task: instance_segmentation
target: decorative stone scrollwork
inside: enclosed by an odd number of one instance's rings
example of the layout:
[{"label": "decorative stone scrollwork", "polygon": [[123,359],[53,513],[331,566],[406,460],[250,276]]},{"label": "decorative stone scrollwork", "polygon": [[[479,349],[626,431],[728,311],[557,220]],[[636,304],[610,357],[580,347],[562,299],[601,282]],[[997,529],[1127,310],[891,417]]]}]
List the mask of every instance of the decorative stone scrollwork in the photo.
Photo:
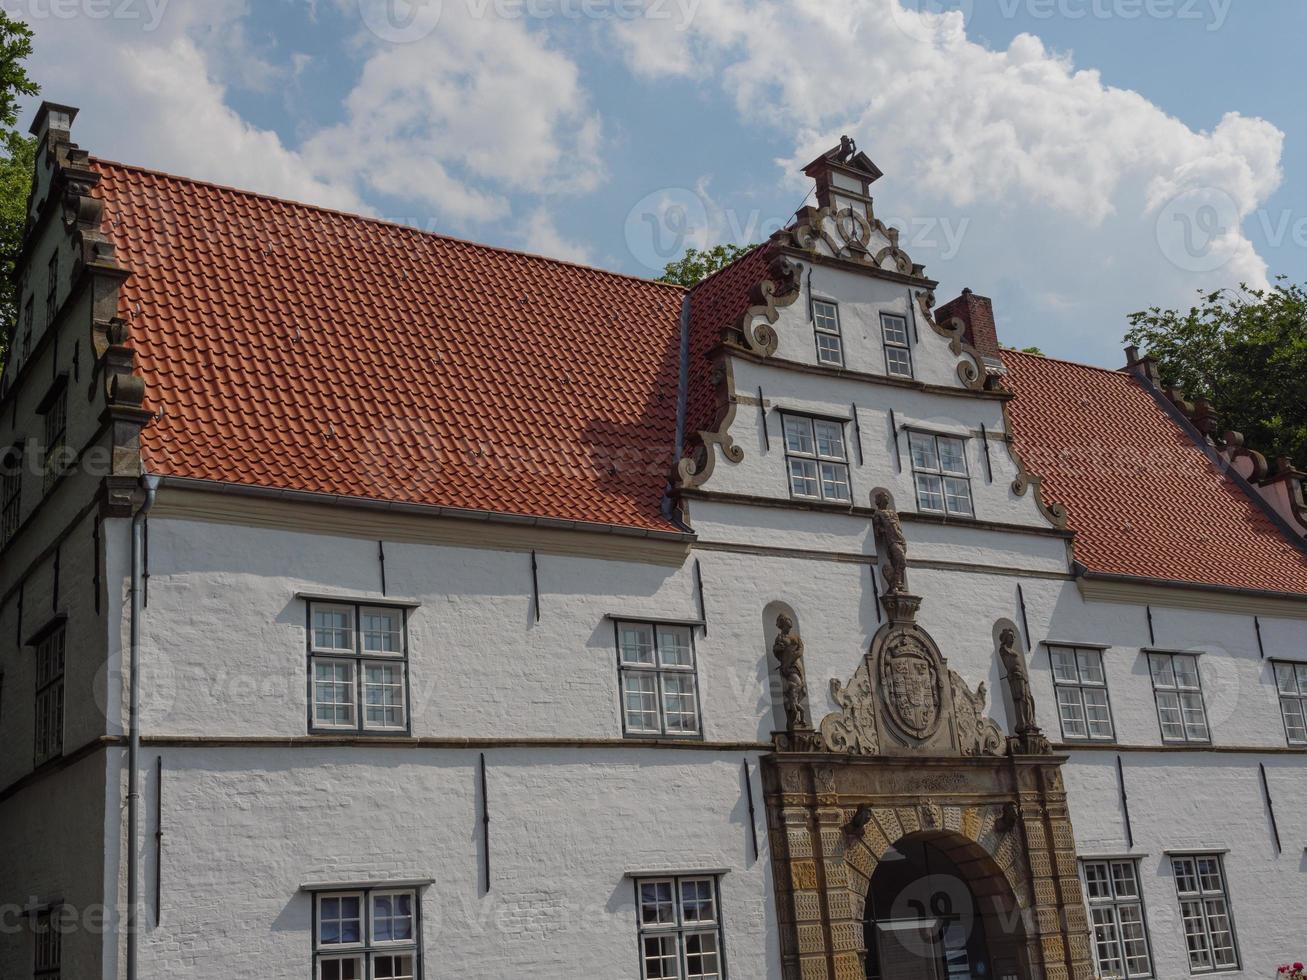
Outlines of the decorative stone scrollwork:
[{"label": "decorative stone scrollwork", "polygon": [[1000,756],[1005,754],[1006,741],[1002,731],[996,723],[985,714],[987,698],[987,685],[982,680],[976,692],[972,692],[960,675],[950,670],[955,724],[957,730],[960,750],[964,756]]},{"label": "decorative stone scrollwork", "polygon": [[865,658],[847,687],[835,678],[831,682],[831,698],[842,710],[824,717],[820,727],[822,739],[827,749],[832,752],[853,755],[878,755],[880,747],[874,686],[872,682],[869,658]]},{"label": "decorative stone scrollwork", "polygon": [[748,347],[759,356],[768,357],[775,353],[780,341],[773,326],[779,317],[781,309],[792,305],[799,297],[801,290],[801,270],[798,264],[783,255],[777,255],[768,265],[768,278],[753,286],[750,296],[750,306],[740,318],[738,330]]}]

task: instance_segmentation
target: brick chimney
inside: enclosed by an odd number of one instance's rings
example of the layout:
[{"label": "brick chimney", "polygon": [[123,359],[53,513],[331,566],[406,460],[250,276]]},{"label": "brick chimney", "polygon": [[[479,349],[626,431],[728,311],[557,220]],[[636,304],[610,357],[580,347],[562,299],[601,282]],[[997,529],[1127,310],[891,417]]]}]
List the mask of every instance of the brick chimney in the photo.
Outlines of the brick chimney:
[{"label": "brick chimney", "polygon": [[997,334],[991,298],[974,294],[970,288],[966,288],[959,297],[936,309],[934,314],[936,322],[943,325],[955,317],[965,325],[965,341],[976,349],[982,357],[997,360],[1001,360],[1001,348]]}]

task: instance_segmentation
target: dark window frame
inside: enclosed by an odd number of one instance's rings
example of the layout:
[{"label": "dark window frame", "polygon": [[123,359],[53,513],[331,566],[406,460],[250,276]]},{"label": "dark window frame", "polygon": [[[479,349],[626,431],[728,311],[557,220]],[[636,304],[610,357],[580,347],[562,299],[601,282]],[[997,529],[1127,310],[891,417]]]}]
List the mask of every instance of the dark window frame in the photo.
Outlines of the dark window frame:
[{"label": "dark window frame", "polygon": [[[1207,942],[1207,950],[1213,961],[1209,967],[1194,967],[1192,953],[1188,947],[1188,934],[1185,928],[1184,908],[1180,908],[1180,926],[1191,975],[1207,975],[1239,971],[1243,968],[1230,891],[1228,876],[1225,871],[1223,854],[1203,851],[1168,853],[1178,902],[1182,906],[1187,902],[1199,904],[1202,909],[1204,932]],[[1214,861],[1220,878],[1219,897],[1224,906],[1224,913],[1229,929],[1231,949],[1234,959],[1234,964],[1217,965],[1207,902],[1218,897],[1218,893],[1204,888],[1198,862],[1204,860]],[[1180,875],[1176,864],[1182,861],[1192,861],[1194,875],[1200,889],[1196,892],[1182,892],[1180,888]]]},{"label": "dark window frame", "polygon": [[[1307,663],[1300,661],[1272,660],[1273,677],[1279,702],[1287,744],[1292,747],[1307,747],[1307,683],[1303,676],[1307,671]],[[1295,739],[1291,733],[1288,714],[1286,710],[1286,702],[1296,702],[1300,716],[1303,720],[1305,733],[1303,737]],[[1290,668],[1294,676],[1296,694],[1284,692],[1280,682],[1280,667]]]},{"label": "dark window frame", "polygon": [[[1207,709],[1201,675],[1201,655],[1197,653],[1156,650],[1146,650],[1146,655],[1154,696],[1160,734],[1163,744],[1180,745],[1186,744],[1213,745],[1211,725]],[[1194,661],[1194,673],[1198,680],[1197,688],[1181,687],[1177,684],[1159,688],[1156,673],[1153,666],[1155,658],[1171,658],[1171,673],[1175,677],[1174,660],[1180,657],[1189,658]],[[1198,693],[1206,734],[1205,738],[1189,737],[1187,724],[1184,719],[1182,694],[1191,694]],[[1176,694],[1181,713],[1181,726],[1184,735],[1180,738],[1168,737],[1162,718],[1161,694]]]},{"label": "dark window frame", "polygon": [[[1065,643],[1045,643],[1049,655],[1050,671],[1063,741],[1068,743],[1109,745],[1118,743],[1114,713],[1106,669],[1106,659],[1103,648]],[[1110,732],[1107,736],[1094,736],[1089,725],[1088,708],[1083,692],[1088,689],[1103,691],[1106,702]],[[1058,696],[1061,689],[1078,691],[1080,698],[1081,710],[1086,732],[1084,736],[1068,735],[1061,702]],[[1055,664],[1055,651],[1071,651],[1076,659],[1077,682],[1059,680]],[[1083,652],[1097,657],[1103,678],[1102,684],[1084,680],[1079,657]]]},{"label": "dark window frame", "polygon": [[[413,975],[416,980],[423,978],[422,937],[422,889],[406,885],[391,886],[377,884],[357,887],[345,887],[313,892],[310,896],[312,907],[312,975],[315,980],[321,980],[323,962],[335,959],[356,957],[362,960],[361,980],[369,980],[373,975],[373,961],[376,956],[413,955]],[[373,925],[373,898],[378,895],[409,895],[412,901],[413,936],[410,942],[378,945],[372,935]],[[322,900],[360,897],[360,929],[363,941],[356,944],[329,944],[323,945],[320,929]]]},{"label": "dark window frame", "polygon": [[[918,511],[922,513],[941,515],[951,518],[975,519],[977,515],[968,451],[971,437],[907,427],[909,456],[912,466],[914,493]],[[939,445],[941,440],[947,440],[961,444],[961,456],[965,474],[944,471]],[[949,496],[946,480],[964,480],[970,510],[966,512],[955,510],[949,505]],[[931,439],[937,466],[934,468],[919,466],[913,446],[913,438]],[[924,503],[920,477],[939,479],[939,495],[943,504],[942,508],[927,507]]]},{"label": "dark window frame", "polygon": [[[851,505],[854,499],[848,433],[849,419],[840,418],[786,409],[780,409],[781,433],[785,462],[785,473],[791,500]],[[839,428],[843,457],[837,457],[820,454],[816,432],[816,423],[825,423]],[[791,464],[792,459],[816,465],[817,495],[800,493],[795,490],[795,479]],[[807,422],[812,439],[813,450],[811,454],[791,449],[786,425],[789,418]],[[843,467],[848,496],[844,498],[827,495],[821,468],[823,464]]]},{"label": "dark window frame", "polygon": [[[67,654],[65,621],[58,619],[51,627],[44,630],[28,643],[34,652],[34,744],[33,749],[34,765],[38,766],[62,757],[65,739],[66,717],[66,689],[65,685]],[[57,669],[54,654],[57,648]]]},{"label": "dark window frame", "polygon": [[21,520],[21,496],[25,458],[25,445],[20,442],[5,450],[0,469],[0,549],[9,543],[18,530]]},{"label": "dark window frame", "polygon": [[[677,978],[685,978],[689,975],[687,941],[688,936],[712,933],[716,940],[717,972],[718,980],[730,980],[725,949],[725,919],[721,896],[721,875],[714,873],[669,873],[664,875],[642,875],[633,879],[637,936],[637,954],[639,961],[639,977],[643,980],[662,980],[649,976],[646,946],[646,939],[666,937],[674,938],[677,950]],[[716,917],[708,928],[698,928],[685,922],[683,883],[711,882]],[[668,925],[648,925],[644,920],[644,902],[642,898],[642,886],[663,884],[671,883],[675,923]]]},{"label": "dark window frame", "polygon": [[30,355],[32,346],[34,322],[34,297],[29,297],[24,306],[22,316],[21,353],[21,359],[25,364]]},{"label": "dark window frame", "polygon": [[[915,380],[915,359],[911,344],[910,324],[907,316],[893,313],[881,312],[880,317],[882,345],[887,376],[906,380]],[[907,373],[896,372],[891,366],[890,350],[901,350],[907,355]],[[890,340],[888,320],[901,321],[904,341]]]},{"label": "dark window frame", "polygon": [[[681,741],[701,741],[705,740],[704,727],[702,689],[699,672],[695,625],[691,623],[660,621],[632,617],[613,619],[614,635],[618,673],[618,693],[623,737],[630,739],[651,739]],[[663,682],[664,674],[690,677],[692,681],[695,706],[696,731],[692,732],[668,731]],[[631,729],[627,705],[627,677],[633,674],[654,676],[659,730]],[[646,627],[652,631],[654,660],[651,664],[629,663],[623,657],[622,626]],[[659,630],[684,630],[688,635],[690,659],[690,666],[664,666],[661,661],[661,651],[658,645]]]},{"label": "dark window frame", "polygon": [[[1104,968],[1099,959],[1099,945],[1094,910],[1108,908],[1112,909],[1118,955],[1126,970],[1123,976],[1129,980],[1149,980],[1156,977],[1156,966],[1140,869],[1141,859],[1137,857],[1122,857],[1106,858],[1086,857],[1079,860],[1081,877],[1089,919],[1090,938],[1096,968],[1102,973]],[[1137,905],[1149,970],[1144,973],[1130,973],[1121,921],[1120,909]],[[1087,869],[1088,865],[1100,865],[1106,868],[1106,880],[1112,890],[1112,898],[1096,898],[1091,896]],[[1129,865],[1133,874],[1136,893],[1132,898],[1117,895],[1117,882],[1114,865]]]},{"label": "dark window frame", "polygon": [[61,980],[62,970],[63,906],[56,906],[51,908],[39,910],[32,916],[33,947],[33,980]]},{"label": "dark window frame", "polygon": [[58,284],[60,260],[57,245],[50,257],[47,268],[46,325],[47,330],[54,322],[58,308]]},{"label": "dark window frame", "polygon": [[[409,610],[404,607],[383,603],[343,598],[339,599],[306,599],[307,703],[308,729],[309,735],[377,738],[381,739],[410,737],[413,730]],[[405,727],[381,728],[366,726],[366,700],[365,667],[373,663],[391,666],[402,663],[404,692]],[[352,677],[354,726],[334,726],[318,724],[316,690],[317,683],[315,666],[318,661],[331,662],[350,662],[353,673]],[[361,615],[364,610],[382,610],[399,616],[402,652],[397,655],[367,653],[363,649]],[[347,608],[351,610],[352,651],[319,649],[315,645],[314,612],[316,608]]]},{"label": "dark window frame", "polygon": [[[812,302],[812,319],[814,331],[815,354],[818,364],[823,366],[841,368],[845,367],[845,357],[843,344],[842,325],[839,304],[832,300],[813,297]],[[838,355],[837,359],[833,360],[824,357],[821,342],[822,337],[834,338],[836,351]],[[818,306],[827,307],[832,311],[828,318],[834,321],[833,329],[822,325],[824,313],[818,310]]]},{"label": "dark window frame", "polygon": [[43,417],[43,492],[48,493],[61,476],[67,471],[58,456],[66,449],[68,429],[68,396],[69,388],[67,374],[58,377],[38,406],[38,411]]}]

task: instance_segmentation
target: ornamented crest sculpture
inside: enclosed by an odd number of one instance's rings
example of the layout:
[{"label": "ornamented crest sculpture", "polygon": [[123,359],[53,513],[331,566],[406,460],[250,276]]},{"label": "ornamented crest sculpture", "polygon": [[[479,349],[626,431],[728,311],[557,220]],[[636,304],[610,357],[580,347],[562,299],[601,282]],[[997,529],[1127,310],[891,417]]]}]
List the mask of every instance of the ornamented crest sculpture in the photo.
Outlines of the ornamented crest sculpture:
[{"label": "ornamented crest sculpture", "polygon": [[822,747],[827,751],[853,755],[905,754],[919,752],[941,755],[1002,756],[1008,745],[999,727],[985,715],[986,688],[983,682],[974,694],[958,674],[950,670],[932,637],[914,620],[922,599],[906,592],[907,545],[888,490],[873,492],[876,513],[873,519],[880,553],[884,556],[887,591],[880,600],[890,620],[877,632],[867,653],[848,685],[833,679],[830,693],[839,710],[825,717],[820,726]]}]

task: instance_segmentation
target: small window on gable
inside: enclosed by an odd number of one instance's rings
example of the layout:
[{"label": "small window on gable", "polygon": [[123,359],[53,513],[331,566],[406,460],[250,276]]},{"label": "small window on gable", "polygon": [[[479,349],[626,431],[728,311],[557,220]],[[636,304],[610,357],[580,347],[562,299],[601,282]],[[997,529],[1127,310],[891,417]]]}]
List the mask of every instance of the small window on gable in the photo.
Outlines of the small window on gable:
[{"label": "small window on gable", "polygon": [[32,921],[34,936],[34,954],[33,977],[37,980],[60,980],[62,973],[62,907],[38,912]]},{"label": "small window on gable", "polygon": [[65,697],[65,628],[60,626],[50,632],[37,643],[35,653],[36,660],[35,731],[34,760],[39,765],[63,753]]},{"label": "small window on gable", "polygon": [[964,439],[921,432],[911,432],[909,436],[918,507],[921,511],[968,517],[975,516]]},{"label": "small window on gable", "polygon": [[891,376],[910,379],[914,377],[912,358],[908,333],[908,324],[906,318],[898,315],[882,314],[881,321],[887,373]]},{"label": "small window on gable", "polygon": [[42,407],[44,414],[44,491],[48,491],[64,472],[68,464],[66,457],[67,421],[67,398],[68,388],[65,377],[56,383],[59,387],[48,396]]},{"label": "small window on gable", "polygon": [[59,255],[56,248],[49,261],[48,270],[45,325],[49,327],[53,322],[57,311],[59,266]]},{"label": "small window on gable", "polygon": [[819,300],[813,300],[813,314],[818,362],[825,365],[842,367],[844,363],[838,305],[832,302]]},{"label": "small window on gable", "polygon": [[852,500],[844,423],[835,420],[785,413],[783,417],[787,464],[791,493],[793,497],[847,503]]}]

